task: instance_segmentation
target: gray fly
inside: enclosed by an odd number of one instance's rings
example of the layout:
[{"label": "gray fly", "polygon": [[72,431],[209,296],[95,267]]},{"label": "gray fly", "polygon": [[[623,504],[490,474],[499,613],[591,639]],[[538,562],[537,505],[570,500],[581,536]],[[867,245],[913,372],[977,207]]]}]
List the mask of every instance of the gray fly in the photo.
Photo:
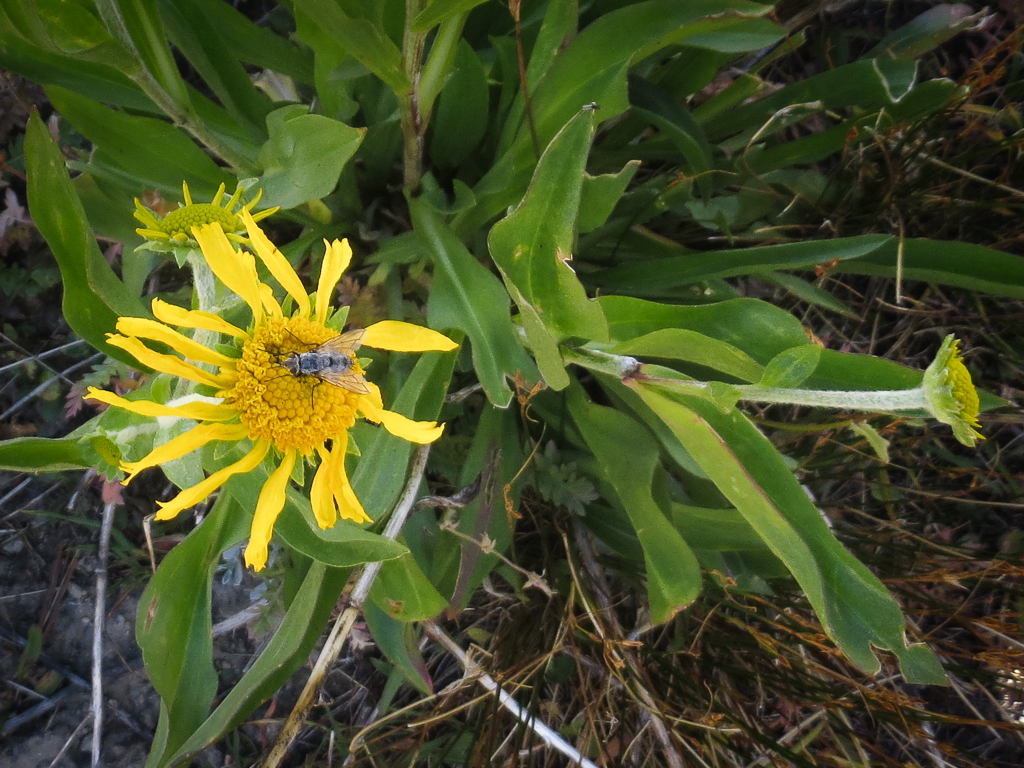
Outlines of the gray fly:
[{"label": "gray fly", "polygon": [[370,390],[365,379],[356,369],[354,353],[361,345],[366,332],[365,329],[356,329],[332,338],[305,352],[293,352],[279,364],[295,377],[309,376],[319,380],[359,394],[369,394]]}]

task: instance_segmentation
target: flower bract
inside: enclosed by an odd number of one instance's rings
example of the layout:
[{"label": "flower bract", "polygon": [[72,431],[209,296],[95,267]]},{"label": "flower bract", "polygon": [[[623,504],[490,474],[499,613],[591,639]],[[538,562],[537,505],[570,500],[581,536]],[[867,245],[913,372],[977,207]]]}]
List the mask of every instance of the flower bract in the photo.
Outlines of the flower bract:
[{"label": "flower bract", "polygon": [[924,373],[923,386],[931,413],[938,420],[951,426],[958,441],[968,446],[973,446],[977,439],[985,439],[977,428],[981,426],[978,420],[980,400],[969,373],[960,356],[959,343],[953,335],[947,335],[944,340],[934,360]]},{"label": "flower bract", "polygon": [[[433,422],[419,422],[385,409],[378,386],[362,378],[363,371],[353,349],[307,359],[307,368],[285,365],[337,339],[339,332],[328,326],[330,298],[352,255],[347,241],[328,242],[317,289],[310,297],[291,265],[263,233],[246,207],[238,213],[255,254],[294,302],[295,310],[287,316],[270,286],[260,281],[253,255],[232,245],[219,220],[194,226],[191,231],[214,275],[248,304],[253,322],[244,330],[209,312],[183,309],[155,298],[151,307],[157,320],[121,317],[109,342],[131,353],[141,364],[216,390],[215,402],[196,401],[167,406],[148,400],[129,400],[106,391],[90,389],[89,398],[146,416],[187,418],[198,423],[190,430],[157,447],[139,461],[121,463],[129,481],[144,469],[170,462],[215,441],[250,445],[244,456],[158,506],[157,520],[167,520],[207,498],[234,474],[250,472],[269,458],[275,467],[261,489],[245,554],[246,563],[258,571],[266,565],[274,522],[284,506],[286,491],[297,461],[305,461],[317,466],[310,490],[310,502],[318,524],[327,529],[340,517],[360,523],[369,520],[347,477],[345,465],[349,430],[359,417],[381,425],[391,433],[414,443],[430,443],[440,436],[444,427]],[[436,331],[400,321],[381,321],[363,330],[358,341],[368,347],[402,352],[449,351],[458,345]],[[232,338],[240,351],[237,358],[198,342],[174,328],[202,330]],[[329,381],[330,376],[295,372],[319,365],[346,371],[341,385]],[[144,344],[144,340],[161,342],[179,354],[159,353]]]}]

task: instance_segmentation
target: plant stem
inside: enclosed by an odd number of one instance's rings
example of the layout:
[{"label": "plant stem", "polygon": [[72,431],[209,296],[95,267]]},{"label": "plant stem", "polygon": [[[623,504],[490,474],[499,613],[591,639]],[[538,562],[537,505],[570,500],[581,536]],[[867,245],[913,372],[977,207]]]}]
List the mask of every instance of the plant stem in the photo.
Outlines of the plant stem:
[{"label": "plant stem", "polygon": [[420,73],[426,33],[412,31],[412,21],[426,5],[426,0],[406,0],[406,10],[403,37],[402,58],[404,71],[412,85],[412,92],[399,96],[399,103],[404,143],[404,188],[407,194],[414,194],[419,189],[422,173],[423,125],[419,103]]},{"label": "plant stem", "polygon": [[749,401],[850,409],[879,412],[922,410],[930,410],[924,391],[921,387],[903,390],[855,391],[840,391],[778,388],[753,385],[736,385],[741,394],[741,399]]},{"label": "plant stem", "polygon": [[527,77],[520,16],[521,0],[509,0],[509,9],[514,21],[520,84],[524,99],[524,107],[535,156],[539,160],[541,151],[533,114],[532,105]]},{"label": "plant stem", "polygon": [[93,718],[93,728],[91,748],[91,767],[96,768],[100,765],[100,755],[102,743],[103,703],[103,682],[102,667],[104,624],[106,612],[107,570],[115,504],[111,502],[104,505],[96,568],[96,593],[94,611],[92,654],[92,683],[91,710]]}]

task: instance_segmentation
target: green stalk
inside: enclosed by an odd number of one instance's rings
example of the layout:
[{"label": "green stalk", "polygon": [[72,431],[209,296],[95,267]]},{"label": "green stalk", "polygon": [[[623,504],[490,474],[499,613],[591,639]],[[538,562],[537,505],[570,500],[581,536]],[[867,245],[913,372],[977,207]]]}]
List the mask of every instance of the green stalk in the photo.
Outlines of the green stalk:
[{"label": "green stalk", "polygon": [[426,6],[426,0],[406,0],[406,10],[403,35],[402,55],[403,69],[412,85],[412,91],[407,94],[399,94],[399,104],[403,136],[404,188],[407,194],[414,194],[419,189],[422,173],[423,125],[419,107],[420,74],[426,33],[413,31],[411,22]]},{"label": "green stalk", "polygon": [[901,390],[851,391],[818,390],[765,387],[754,385],[737,385],[736,389],[741,393],[741,399],[748,401],[858,410],[870,412],[885,412],[919,410],[930,410],[924,389],[920,387]]}]

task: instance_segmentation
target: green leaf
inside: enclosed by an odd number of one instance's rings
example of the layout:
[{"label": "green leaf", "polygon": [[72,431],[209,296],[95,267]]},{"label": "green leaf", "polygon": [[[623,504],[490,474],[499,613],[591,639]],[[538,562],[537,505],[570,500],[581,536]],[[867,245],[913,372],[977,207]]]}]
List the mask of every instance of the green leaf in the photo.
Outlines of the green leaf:
[{"label": "green leaf", "polygon": [[0,7],[0,68],[16,73],[33,81],[48,86],[56,85],[71,89],[95,100],[150,112],[158,111],[154,104],[132,80],[113,67],[106,64],[80,60],[73,57],[46,51],[25,40],[18,32],[26,29],[13,24],[4,14],[6,9]]},{"label": "green leaf", "polygon": [[228,48],[243,62],[287,76],[308,84],[313,84],[313,58],[310,51],[277,34],[253,22],[229,3],[204,3],[203,14],[222,36]]},{"label": "green leaf", "polygon": [[984,10],[970,15],[969,7],[962,4],[941,4],[927,10],[909,22],[889,34],[874,47],[866,56],[879,57],[884,56],[896,58],[911,59],[917,58],[963,31],[974,28],[986,15]]},{"label": "green leaf", "polygon": [[619,173],[594,176],[585,173],[583,177],[577,228],[580,233],[586,233],[603,226],[612,212],[640,165],[640,161],[629,161]]},{"label": "green leaf", "polygon": [[860,437],[864,438],[879,459],[884,464],[888,464],[890,460],[889,453],[889,441],[880,434],[876,429],[866,422],[854,422],[850,424],[851,430]]},{"label": "green leaf", "polygon": [[686,252],[680,247],[675,248],[681,255],[658,258],[638,265],[601,270],[588,276],[588,280],[605,290],[640,296],[663,296],[667,290],[709,279],[743,275],[781,269],[811,268],[836,259],[840,261],[858,259],[874,252],[894,240],[888,235],[864,235],[854,237],[822,241],[801,242],[706,252]]},{"label": "green leaf", "polygon": [[266,139],[265,119],[274,106],[256,87],[234,53],[227,46],[217,25],[205,13],[209,3],[198,0],[167,0],[160,5],[169,38],[209,87],[226,110],[249,134],[256,143]]},{"label": "green leaf", "polygon": [[316,645],[346,583],[349,571],[329,567],[314,561],[306,574],[281,623],[268,644],[238,682],[231,688],[214,711],[164,763],[183,763],[214,743],[242,722],[255,708],[275,694],[307,660]]},{"label": "green leaf", "polygon": [[520,306],[519,318],[540,373],[546,386],[556,391],[564,389],[571,381],[556,338],[545,325],[537,310],[525,300]]},{"label": "green leaf", "polygon": [[384,564],[370,591],[370,597],[379,608],[392,618],[402,622],[410,622],[421,621],[435,617],[447,606],[448,600],[441,595],[419,567],[413,557],[408,554]]},{"label": "green leaf", "polygon": [[436,111],[432,120],[431,158],[437,166],[447,168],[458,168],[465,158],[478,147],[486,132],[488,120],[488,89],[485,71],[477,55],[465,40],[460,40],[454,60],[455,69],[441,92]]},{"label": "green leaf", "polygon": [[[433,512],[424,510],[416,525],[406,525],[404,533],[406,542],[434,585],[444,594],[451,595],[449,611],[458,613],[465,609],[481,584],[501,562],[497,554],[506,551],[510,545],[513,531],[505,505],[504,488],[509,487],[509,499],[515,504],[519,494],[519,474],[526,461],[521,448],[517,414],[511,409],[496,408],[488,404],[483,409],[473,434],[473,441],[463,461],[457,481],[463,488],[479,480],[482,484],[476,497],[457,513],[457,531],[472,541],[441,530]],[[486,538],[492,552],[484,552],[480,545]],[[492,471],[489,481],[483,475]]]},{"label": "green leaf", "polygon": [[96,15],[83,3],[69,2],[65,0],[34,0],[39,17],[51,39],[62,51],[73,54],[90,50],[105,43],[111,42],[113,38]]},{"label": "green leaf", "polygon": [[485,2],[487,0],[433,0],[425,9],[421,11],[414,17],[411,27],[414,32],[427,32],[448,19],[460,14],[464,13]]},{"label": "green leaf", "polygon": [[[289,487],[286,504],[274,526],[274,530],[288,546],[317,561],[333,567],[349,567],[369,562],[393,560],[406,554],[407,550],[403,545],[379,535],[362,529],[357,525],[345,520],[338,520],[331,528],[321,529],[317,524],[307,497]],[[248,508],[254,508],[265,478],[261,477],[261,481],[252,483],[246,495],[244,505]]]},{"label": "green leaf", "polygon": [[800,300],[816,306],[830,310],[849,318],[856,319],[857,315],[842,301],[837,298],[831,293],[797,276],[782,272],[765,272],[760,275],[761,279],[784,288]]},{"label": "green leaf", "polygon": [[64,290],[62,307],[65,319],[76,333],[95,347],[112,357],[135,367],[140,365],[123,350],[106,344],[105,333],[114,332],[118,316],[148,316],[136,297],[130,295],[111,269],[99,249],[67,171],[62,154],[37,114],[33,114],[28,123],[25,143],[29,207],[33,220],[50,247],[60,267]]},{"label": "green leaf", "polygon": [[663,304],[622,296],[602,296],[599,300],[608,319],[611,338],[615,341],[624,342],[669,328],[686,329],[725,342],[741,351],[760,364],[765,364],[782,351],[807,342],[801,323],[788,312],[765,302],[753,299],[735,299],[702,306],[684,306]]},{"label": "green leaf", "polygon": [[767,545],[741,513],[734,509],[714,509],[676,503],[671,504],[671,518],[675,526],[690,546],[696,549],[719,551],[752,551],[757,552],[768,551]]},{"label": "green leaf", "polygon": [[920,385],[924,374],[920,371],[912,369],[889,360],[872,356],[839,352],[835,350],[822,349],[819,362],[812,374],[804,381],[802,386],[813,389],[844,390],[910,389]]},{"label": "green leaf", "polygon": [[689,36],[685,40],[686,46],[725,53],[740,53],[750,51],[757,51],[768,48],[787,36],[787,30],[766,19],[755,18],[741,20],[723,29],[717,29]]},{"label": "green leaf", "polygon": [[531,92],[547,72],[555,58],[563,49],[567,40],[571,40],[577,32],[579,9],[577,0],[562,0],[562,2],[549,3],[535,42],[529,56],[529,62],[526,69],[526,79]]},{"label": "green leaf", "polygon": [[[362,422],[355,425],[356,441],[362,451],[358,464],[351,476],[352,485],[366,512],[372,519],[378,520],[391,510],[407,480],[407,467],[412,448],[410,443],[389,433],[385,429]],[[438,417],[449,386],[457,355],[455,351],[447,353],[431,352],[420,355],[411,373],[393,402],[384,402],[388,409],[416,420],[435,421]]]},{"label": "green leaf", "polygon": [[499,280],[477,261],[424,199],[410,200],[410,210],[414,227],[435,264],[434,281],[428,306],[429,325],[436,329],[458,328],[466,333],[470,339],[474,368],[489,400],[499,407],[507,407],[512,394],[504,379],[521,371],[526,379],[535,379],[534,368],[517,339],[509,311],[510,299]]},{"label": "green leaf", "polygon": [[144,189],[156,189],[169,196],[179,195],[183,179],[187,181],[194,191],[211,195],[221,183],[233,185],[235,180],[221,168],[181,130],[160,119],[134,116],[110,109],[62,88],[49,87],[47,94],[56,109],[78,130],[103,151],[105,158],[122,170],[135,177],[139,194]]},{"label": "green leaf", "polygon": [[53,439],[37,437],[23,437],[0,441],[0,470],[19,472],[52,472],[87,468],[91,465],[86,460],[78,440],[73,438]]},{"label": "green leaf", "polygon": [[582,393],[577,392],[569,401],[570,412],[586,443],[596,458],[596,471],[614,490],[619,502],[628,514],[643,548],[647,575],[651,619],[656,625],[665,622],[696,599],[701,587],[700,567],[691,550],[654,499],[652,492],[655,471],[659,464],[658,446],[643,427],[624,414],[613,409],[588,403]]},{"label": "green leaf", "polygon": [[[728,27],[741,21],[745,17],[759,17],[769,12],[770,7],[743,0],[691,0],[683,4],[670,0],[650,0],[614,10],[600,16],[577,36],[556,57],[531,97],[538,135],[543,145],[585,104],[596,102],[602,107],[601,119],[609,119],[625,111],[629,106],[626,84],[626,74],[631,63],[689,35],[708,32],[717,27]],[[502,146],[511,148],[515,144],[518,152],[529,151],[529,133],[524,123],[521,96],[507,123]]]},{"label": "green leaf", "polygon": [[821,360],[823,349],[815,344],[806,343],[789,349],[776,355],[765,367],[763,376],[759,382],[760,386],[772,387],[795,388],[803,384],[814,372]]},{"label": "green leaf", "polygon": [[678,99],[664,89],[642,78],[634,77],[629,82],[630,98],[635,107],[635,112],[650,121],[676,146],[688,165],[687,174],[694,177],[705,200],[710,197],[713,180],[709,174],[714,165],[712,158],[713,150],[702,129],[690,112],[681,105]]},{"label": "green leaf", "polygon": [[161,708],[157,734],[147,765],[153,767],[166,764],[164,757],[176,751],[206,719],[217,688],[217,679],[212,657],[211,589],[214,572],[222,551],[244,539],[248,532],[251,517],[243,513],[224,494],[200,525],[165,557],[140,599],[136,630],[136,635],[151,682],[161,697]]},{"label": "green leaf", "polygon": [[[586,104],[598,104],[601,108],[600,118],[607,121],[629,108],[626,78],[631,63],[691,34],[737,23],[745,16],[763,16],[771,7],[744,0],[691,0],[683,4],[672,0],[650,0],[614,10],[599,17],[558,53],[531,97],[534,124],[539,144],[543,147]],[[523,100],[519,94],[508,118],[499,145],[499,159],[474,189],[479,205],[455,219],[453,229],[461,235],[470,233],[517,200],[527,186],[536,159],[530,130],[526,123]]]},{"label": "green leaf", "polygon": [[326,197],[336,187],[343,168],[358,148],[366,132],[365,128],[353,128],[339,121],[320,115],[308,114],[308,107],[301,105],[290,105],[275,110],[266,117],[270,138],[260,152],[259,161],[265,172],[259,181],[264,191],[263,205],[291,208],[306,202]]},{"label": "green leaf", "polygon": [[[921,280],[1016,298],[1024,298],[1024,257],[969,243],[923,239],[904,239],[903,244],[903,278]],[[840,263],[836,271],[840,273],[895,275],[899,245],[896,239],[884,244],[876,251],[854,261]]]},{"label": "green leaf", "polygon": [[906,643],[905,622],[897,604],[879,580],[838,542],[780,455],[759,430],[737,410],[725,415],[700,400],[679,395],[673,400],[647,387],[637,386],[640,396],[651,406],[680,439],[720,490],[796,578],[822,623],[825,630],[855,664],[872,675],[881,668],[872,648],[887,650],[896,655],[904,675],[915,683],[940,684],[946,680],[937,661],[928,662],[929,650]]},{"label": "green leaf", "polygon": [[422,694],[429,695],[433,693],[433,686],[429,670],[419,650],[419,637],[413,625],[393,619],[373,601],[368,601],[364,607],[364,616],[373,638],[381,650],[409,682],[413,684]]},{"label": "green leaf", "polygon": [[915,78],[916,62],[870,59],[866,59],[851,64],[840,66],[786,86],[752,102],[723,109],[713,98],[696,110],[695,116],[703,125],[709,140],[714,143],[747,130],[758,130],[761,139],[785,128],[788,124],[786,120],[772,118],[777,114],[784,115],[796,105],[807,105],[815,110],[841,110],[856,104],[858,110],[872,112],[891,106],[908,93]]},{"label": "green leaf", "polygon": [[488,240],[490,252],[504,279],[508,289],[524,317],[524,324],[531,346],[537,351],[540,370],[549,386],[558,390],[569,384],[563,364],[557,356],[556,343],[574,336],[598,341],[607,339],[607,326],[600,304],[588,298],[570,265],[583,177],[594,128],[593,109],[585,108],[576,115],[552,141],[541,158],[528,191],[517,208],[491,229]]},{"label": "green leaf", "polygon": [[295,0],[295,8],[316,20],[320,28],[336,38],[345,49],[385,83],[395,94],[402,95],[412,91],[412,85],[403,69],[401,52],[381,26],[365,18],[355,18],[346,14],[334,0]]},{"label": "green leaf", "polygon": [[169,46],[167,34],[163,27],[156,0],[96,0],[96,6],[106,26],[127,50],[134,52],[138,59],[127,59],[125,65],[118,67],[130,75],[139,63],[163,92],[164,98],[169,99],[182,114],[189,114],[191,110],[191,99]]},{"label": "green leaf", "polygon": [[740,349],[730,344],[694,331],[677,328],[663,328],[620,343],[607,350],[613,354],[681,360],[716,370],[745,382],[758,382],[763,374],[762,366]]}]

